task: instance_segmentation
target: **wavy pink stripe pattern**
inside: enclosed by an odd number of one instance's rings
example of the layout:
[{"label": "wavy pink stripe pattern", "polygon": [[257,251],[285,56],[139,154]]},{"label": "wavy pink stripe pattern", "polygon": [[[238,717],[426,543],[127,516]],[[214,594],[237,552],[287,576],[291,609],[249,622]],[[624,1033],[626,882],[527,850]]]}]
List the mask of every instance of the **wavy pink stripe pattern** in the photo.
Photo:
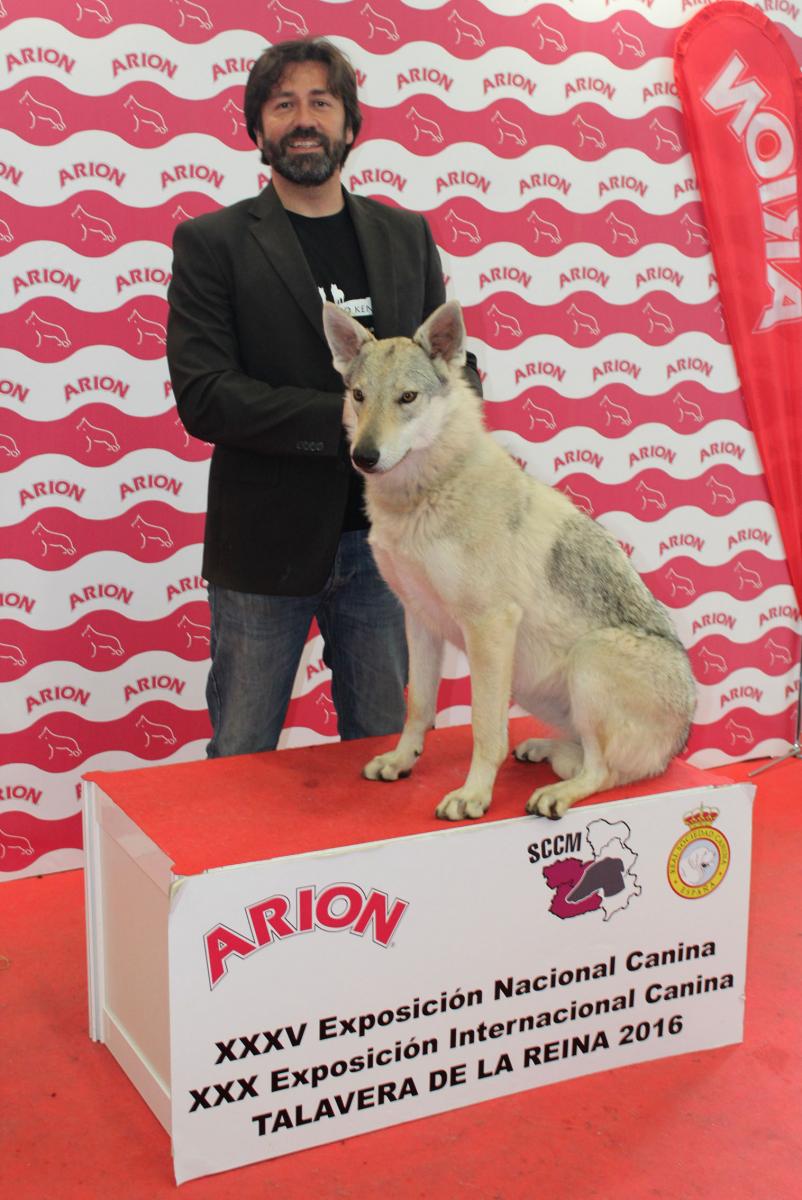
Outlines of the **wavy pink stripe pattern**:
[{"label": "wavy pink stripe pattern", "polygon": [[[535,4],[517,15],[494,12],[479,0],[451,0],[423,10],[396,0],[240,0],[50,0],[46,21],[31,20],[28,6],[5,0],[3,109],[8,151],[0,162],[0,255],[7,265],[0,339],[0,484],[4,499],[0,592],[0,678],[25,720],[0,735],[0,857],[2,872],[52,869],[46,849],[76,845],[75,822],[48,819],[49,800],[35,773],[75,786],[96,755],[125,764],[170,761],[210,733],[200,679],[208,652],[209,616],[199,575],[203,524],[202,471],[211,447],[187,437],[175,416],[164,355],[169,248],[176,223],[229,203],[228,163],[249,164],[243,177],[256,180],[260,171],[242,122],[242,85],[250,60],[223,48],[321,32],[351,47],[366,106],[359,157],[348,162],[343,181],[353,191],[424,212],[446,257],[447,289],[465,303],[467,327],[485,377],[487,422],[526,470],[548,480],[609,528],[628,530],[622,545],[685,633],[701,701],[687,752],[722,761],[752,756],[793,736],[801,623],[732,365],[706,231],[671,72],[676,27],[650,5]],[[285,727],[296,743],[337,736],[330,684],[314,626]],[[438,712],[463,717],[470,704],[470,679],[463,674],[441,681]],[[169,149],[186,134],[198,160],[171,174]],[[70,270],[102,288],[103,301],[70,284]],[[101,95],[87,95],[86,78],[104,80]],[[70,667],[92,686],[64,684]],[[802,41],[787,34],[798,60]]]}]

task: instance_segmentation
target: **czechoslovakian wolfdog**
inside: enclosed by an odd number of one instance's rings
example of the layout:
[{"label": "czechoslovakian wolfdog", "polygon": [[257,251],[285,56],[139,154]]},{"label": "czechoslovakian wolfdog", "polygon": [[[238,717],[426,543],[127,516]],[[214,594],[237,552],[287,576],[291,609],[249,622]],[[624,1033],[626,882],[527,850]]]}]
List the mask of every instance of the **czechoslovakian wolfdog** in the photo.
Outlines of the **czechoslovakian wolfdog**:
[{"label": "czechoslovakian wolfdog", "polygon": [[483,427],[480,401],[463,377],[465,331],[459,304],[451,301],[437,309],[411,338],[378,340],[336,305],[324,304],[324,326],[335,364],[346,385],[344,415],[353,463],[365,475],[371,546],[382,575],[404,604],[410,661],[407,719],[396,748],[369,761],[362,772],[368,779],[393,781],[410,772],[434,720],[445,639],[466,651],[471,674],[473,753],[466,783],[440,800],[436,816],[453,820],[481,817],[488,809],[497,772],[508,751],[509,696],[531,713],[566,732],[566,739],[528,739],[514,749],[519,761],[549,761],[560,781],[536,789],[525,810],[557,819],[576,801],[600,790],[661,773],[685,744],[696,700],[688,659],[663,608],[653,598],[614,539],[559,492],[527,476]]}]

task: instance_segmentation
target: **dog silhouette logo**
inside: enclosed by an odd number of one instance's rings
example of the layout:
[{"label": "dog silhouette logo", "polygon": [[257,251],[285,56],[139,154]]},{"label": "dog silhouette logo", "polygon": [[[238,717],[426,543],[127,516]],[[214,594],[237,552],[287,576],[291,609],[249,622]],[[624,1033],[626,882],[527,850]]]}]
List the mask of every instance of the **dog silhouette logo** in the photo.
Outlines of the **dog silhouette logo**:
[{"label": "dog silhouette logo", "polygon": [[634,870],[638,856],[629,843],[631,828],[623,821],[613,822],[600,818],[590,823],[584,833],[584,846],[580,843],[579,852],[558,859],[542,868],[543,879],[553,893],[548,910],[562,920],[601,910],[605,922],[630,905],[631,900],[641,895],[642,889]]}]

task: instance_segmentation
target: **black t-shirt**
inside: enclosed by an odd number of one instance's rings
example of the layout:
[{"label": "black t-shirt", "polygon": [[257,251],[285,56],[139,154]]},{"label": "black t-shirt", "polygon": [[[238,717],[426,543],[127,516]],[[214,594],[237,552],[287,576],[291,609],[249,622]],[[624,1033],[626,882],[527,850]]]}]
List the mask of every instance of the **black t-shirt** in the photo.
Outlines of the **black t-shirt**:
[{"label": "black t-shirt", "polygon": [[[370,330],[373,326],[372,305],[367,278],[357,237],[348,211],[344,207],[339,213],[329,216],[312,218],[291,212],[287,213],[295,231],[321,296],[321,301],[328,300],[337,304]],[[343,523],[343,531],[364,528],[369,525],[364,510],[363,478],[351,467],[345,437],[340,446],[340,454],[349,461],[350,477],[348,498]]]}]

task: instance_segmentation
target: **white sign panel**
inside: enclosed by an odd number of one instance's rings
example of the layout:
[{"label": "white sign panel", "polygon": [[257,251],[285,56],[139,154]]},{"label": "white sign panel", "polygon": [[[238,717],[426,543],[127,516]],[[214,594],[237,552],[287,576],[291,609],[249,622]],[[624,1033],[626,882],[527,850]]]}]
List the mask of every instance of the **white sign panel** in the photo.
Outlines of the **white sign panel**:
[{"label": "white sign panel", "polygon": [[749,890],[752,786],[732,784],[574,809],[560,823],[528,818],[472,826],[353,848],[251,864],[184,879],[174,889],[169,923],[173,1149],[177,1182],[491,1098],[632,1063],[738,1042],[742,1039]]}]

